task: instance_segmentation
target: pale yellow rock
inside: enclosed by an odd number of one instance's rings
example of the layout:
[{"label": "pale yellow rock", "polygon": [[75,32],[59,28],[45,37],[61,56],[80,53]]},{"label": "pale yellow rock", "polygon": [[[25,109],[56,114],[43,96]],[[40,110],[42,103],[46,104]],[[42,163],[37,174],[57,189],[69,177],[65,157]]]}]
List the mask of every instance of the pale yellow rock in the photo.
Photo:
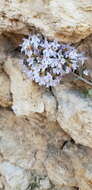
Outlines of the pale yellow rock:
[{"label": "pale yellow rock", "polygon": [[56,151],[56,155],[49,153],[50,156],[47,158],[46,163],[46,169],[49,177],[53,184],[57,185],[62,187],[63,185],[67,186],[72,187],[76,186],[77,184],[74,174],[74,169],[73,171],[72,165],[70,161],[66,155],[64,155],[61,151],[61,153],[59,156]]},{"label": "pale yellow rock", "polygon": [[44,115],[38,114],[31,114],[29,118],[27,117],[17,117],[10,111],[2,110],[1,108],[0,115],[0,137],[3,141],[0,141],[0,149],[3,156],[5,160],[9,160],[11,163],[15,163],[20,167],[22,167],[26,169],[31,169],[34,165],[36,161],[36,159],[44,162],[45,159],[49,149],[53,150],[51,151],[57,150],[62,147],[64,142],[70,139],[70,138],[66,133],[62,131],[58,124],[55,122],[48,122],[45,117]]},{"label": "pale yellow rock", "polygon": [[[19,64],[20,60],[18,59],[12,58],[10,57],[5,61],[4,68],[5,71],[9,77],[10,81],[9,86],[10,84],[10,91],[12,94],[12,108],[16,115],[28,115],[32,112],[36,112],[40,113],[45,112],[49,120],[56,120],[56,102],[55,98],[51,92],[49,92],[49,89],[44,89],[46,88],[41,87],[37,84],[32,82],[29,78],[28,79],[25,73],[24,75],[22,71],[23,69]],[[2,96],[4,96],[3,94]],[[7,91],[7,88],[6,89]]]},{"label": "pale yellow rock", "polygon": [[11,106],[12,102],[12,99],[10,93],[10,83],[8,82],[10,82],[8,77],[5,73],[1,71],[0,74],[0,106],[5,107],[7,107]]},{"label": "pale yellow rock", "polygon": [[[53,155],[57,155],[56,154],[60,155],[61,149],[62,145],[63,147],[64,142],[70,140],[70,137],[68,136],[64,133],[56,122],[48,122],[45,117],[44,115],[38,114],[32,114],[29,118],[27,117],[15,117],[17,116],[11,112],[13,111],[6,111],[5,109],[1,109],[0,112],[0,157],[1,155],[0,164],[0,174],[5,177],[5,182],[6,180],[5,187],[8,184],[11,189],[12,190],[17,190],[16,186],[18,186],[20,190],[24,190],[23,189],[26,185],[27,184],[31,184],[32,180],[28,181],[32,171],[33,172],[38,180],[38,177],[41,181],[37,180],[38,185],[40,185],[41,189],[44,190],[48,189],[49,190],[50,186],[49,178],[51,176],[50,173],[48,178],[48,176],[46,167],[46,159],[48,163],[49,162],[48,158],[51,153],[52,157],[52,164],[50,160],[49,165],[53,164]],[[64,166],[62,165],[61,169],[56,171],[56,175],[61,176],[60,172],[58,171],[62,170],[62,174],[63,175],[64,173],[63,181],[65,180],[67,185],[68,184],[72,181],[74,181],[72,178],[72,166],[70,172],[70,174],[67,168],[65,172],[62,168]],[[67,167],[71,168],[70,167],[67,161],[68,160],[65,156],[64,159],[66,159]],[[58,162],[55,163],[57,163],[57,167],[59,167]],[[9,188],[6,188],[6,190],[9,190]],[[67,175],[65,175],[66,172]],[[68,179],[69,176],[69,180]]]},{"label": "pale yellow rock", "polygon": [[79,41],[83,39],[92,33],[92,21],[91,23],[92,15],[92,1],[90,0],[85,1],[81,0],[68,0],[70,1],[64,0],[44,0],[46,1],[40,0],[29,0],[25,1],[17,0],[11,0],[7,2],[5,1],[1,1],[0,12],[1,17],[0,22],[0,29],[1,33],[4,32],[15,32],[28,34],[32,26],[36,26],[35,27],[40,29],[44,34],[50,37],[55,39],[55,38],[61,41],[68,42],[74,42],[72,43]]},{"label": "pale yellow rock", "polygon": [[76,143],[84,145],[92,148],[92,99],[90,98],[86,98],[82,91],[75,89],[70,86],[66,85],[58,85],[54,90],[55,95],[57,98],[58,104],[58,108],[57,119],[61,127],[65,131],[74,139]]},{"label": "pale yellow rock", "polygon": [[77,188],[75,187],[64,187],[60,188],[58,187],[54,189],[51,190],[77,190]]},{"label": "pale yellow rock", "polygon": [[92,1],[90,0],[83,1],[83,0],[24,0],[0,0],[0,34],[3,34],[0,38],[0,107],[8,107],[12,108],[12,111],[2,108],[0,110],[0,188],[7,190],[32,190],[30,189],[39,190],[92,190],[92,112],[92,98],[85,98],[82,92],[78,89],[76,89],[71,85],[62,84],[52,89],[46,89],[34,83],[23,74],[19,62],[19,58],[20,54],[17,48],[21,42],[24,35],[28,35],[34,27],[38,31],[40,30],[45,36],[65,42],[73,43],[78,42],[82,39],[86,38],[87,39],[83,41],[78,45],[80,51],[84,50],[88,56],[92,55],[91,37],[85,38],[91,34],[92,34]]},{"label": "pale yellow rock", "polygon": [[56,100],[54,96],[51,92],[45,92],[43,95],[44,108],[46,113],[46,115],[49,121],[50,119],[50,121],[53,120],[51,121],[56,121],[56,116],[57,108],[57,104]]},{"label": "pale yellow rock", "polygon": [[18,66],[19,66],[19,59],[16,59],[8,58],[6,62],[5,63],[5,67],[6,73],[9,75],[10,79],[10,87],[12,95],[13,101],[12,109],[16,114],[17,115],[28,115],[32,112],[36,112],[40,113],[44,112],[44,104],[42,99],[42,95],[43,91],[38,85],[31,83],[33,82],[26,77],[25,77],[21,71]]},{"label": "pale yellow rock", "polygon": [[7,73],[4,72],[3,67],[4,61],[6,60],[7,54],[6,52],[10,49],[11,45],[11,42],[10,44],[6,37],[2,36],[0,36],[0,106],[5,107],[10,107],[12,104],[12,98],[10,90],[10,81],[8,76]]},{"label": "pale yellow rock", "polygon": [[72,143],[68,143],[64,149],[64,150],[69,157],[71,159],[74,170],[76,180],[78,184],[79,189],[82,190],[91,190],[92,188],[92,149],[86,148],[88,147],[78,146],[78,147],[75,145],[70,144]]},{"label": "pale yellow rock", "polygon": [[6,179],[7,184],[8,182],[9,187],[11,190],[15,190],[19,189],[20,190],[24,190],[28,187],[30,182],[31,176],[29,171],[26,171],[23,169],[13,165],[6,161],[7,162],[4,162],[0,163],[0,171],[1,175],[5,177]]}]

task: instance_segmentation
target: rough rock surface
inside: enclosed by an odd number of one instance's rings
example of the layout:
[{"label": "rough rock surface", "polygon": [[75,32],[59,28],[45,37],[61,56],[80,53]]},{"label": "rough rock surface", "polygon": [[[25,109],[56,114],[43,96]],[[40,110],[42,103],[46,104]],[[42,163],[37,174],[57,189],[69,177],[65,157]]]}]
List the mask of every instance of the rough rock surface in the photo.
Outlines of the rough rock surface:
[{"label": "rough rock surface", "polygon": [[91,169],[92,165],[92,149],[79,145],[77,146],[65,132],[59,127],[58,123],[54,122],[48,122],[45,116],[40,114],[33,114],[28,117],[16,117],[12,112],[2,108],[0,111],[0,178],[1,186],[7,190],[11,189],[18,190],[16,189],[22,190],[22,189],[26,190],[27,188],[30,190],[33,186],[35,190],[46,189],[57,190],[61,189],[66,190],[77,190],[79,186],[81,190],[92,190],[92,173]]},{"label": "rough rock surface", "polygon": [[17,115],[29,115],[31,111],[32,112],[36,112],[40,113],[44,112],[44,105],[42,101],[42,90],[39,86],[32,83],[31,82],[30,80],[24,78],[22,73],[19,70],[17,66],[19,61],[18,59],[10,59],[8,58],[5,64],[5,70],[8,75],[9,77],[10,75],[11,85],[11,91],[13,98],[13,105],[12,107],[14,111]]},{"label": "rough rock surface", "polygon": [[1,17],[0,22],[0,29],[1,33],[4,32],[15,32],[26,34],[29,32],[31,27],[34,26],[42,31],[47,35],[51,37],[57,38],[62,41],[71,42],[75,43],[73,42],[79,41],[87,36],[92,33],[92,21],[91,23],[92,15],[92,1],[90,0],[85,1],[81,0],[69,0],[67,3],[67,0],[63,1],[63,0],[34,0],[26,0],[28,1],[22,0],[2,0],[0,6],[0,13]]},{"label": "rough rock surface", "polygon": [[12,93],[13,103],[12,108],[16,115],[28,115],[32,112],[42,113],[45,111],[48,116],[48,118],[50,114],[50,118],[48,119],[56,120],[55,113],[56,115],[56,101],[54,96],[50,93],[48,89],[43,88],[32,82],[27,78],[26,77],[23,73],[20,66],[19,65],[20,60],[18,59],[8,57],[7,60],[4,65],[4,69],[5,73],[9,76],[11,82],[10,91]]},{"label": "rough rock surface", "polygon": [[[51,176],[49,173],[48,168],[49,157],[50,155],[53,160],[55,163],[56,158],[53,158],[53,155],[57,155],[60,154],[60,149],[62,148],[65,141],[70,140],[70,137],[59,127],[58,123],[54,122],[48,122],[45,116],[44,115],[36,114],[30,115],[30,118],[25,117],[19,118],[15,116],[12,112],[1,108],[0,113],[0,163],[0,174],[5,178],[8,185],[12,190],[17,190],[17,186],[19,186],[19,190],[26,189],[30,184],[30,189],[34,182],[35,184],[34,185],[45,190],[46,189],[48,189],[52,187],[50,180]],[[64,181],[65,186],[68,186],[68,184],[71,184],[71,187],[75,185],[75,179],[72,179],[73,173],[73,169],[71,169],[71,174],[69,168],[67,170],[67,164],[65,167],[65,172],[62,164],[60,167],[59,165],[57,160],[57,169],[59,166],[62,173],[63,172],[64,172],[65,178],[65,183]],[[59,181],[57,180],[57,185],[55,182],[52,186],[59,185],[63,186],[63,182],[64,180]],[[58,179],[58,170],[56,174],[57,179]],[[6,189],[7,189],[6,184],[4,184]],[[54,179],[55,178],[53,178],[52,183]],[[64,158],[65,160],[65,155]],[[66,160],[65,163],[66,165]]]},{"label": "rough rock surface", "polygon": [[11,106],[12,102],[9,89],[10,89],[9,86],[10,85],[8,76],[4,73],[1,71],[0,74],[0,88],[1,86],[0,91],[0,106],[6,107]]},{"label": "rough rock surface", "polygon": [[80,190],[87,190],[85,189],[90,190],[92,189],[92,158],[91,160],[92,154],[92,149],[90,149],[86,147],[80,146],[82,145],[77,146],[73,145],[70,143],[68,143],[64,148],[64,153],[65,151],[68,157],[69,155],[69,157],[72,162],[72,166],[73,164],[74,171],[76,178],[77,183],[79,184],[78,186]]},{"label": "rough rock surface", "polygon": [[74,0],[27,0],[4,0],[0,2],[0,190],[92,190],[92,90],[89,97],[88,94],[88,90],[92,88],[86,85],[85,82],[71,80],[71,78],[64,78],[65,82],[63,82],[57,87],[48,89],[41,87],[29,80],[22,71],[19,64],[21,57],[18,46],[21,42],[24,35],[28,35],[33,30],[40,31],[51,38],[56,39],[60,41],[74,43],[79,42],[75,44],[80,51],[84,51],[88,57],[87,66],[92,70],[92,21],[91,23],[92,15],[92,1]]},{"label": "rough rock surface", "polygon": [[82,144],[86,146],[88,146],[92,148],[92,99],[90,98],[86,98],[83,91],[75,89],[71,86],[67,85],[61,85],[59,86],[58,86],[53,90],[57,99],[58,103],[58,107],[57,120],[62,128],[74,139],[76,143]]}]

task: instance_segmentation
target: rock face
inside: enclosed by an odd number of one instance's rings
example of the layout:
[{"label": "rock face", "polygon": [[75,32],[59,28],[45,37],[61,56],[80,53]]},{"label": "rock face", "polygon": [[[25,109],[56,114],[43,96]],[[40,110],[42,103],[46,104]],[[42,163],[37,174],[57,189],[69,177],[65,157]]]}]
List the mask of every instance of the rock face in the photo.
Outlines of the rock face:
[{"label": "rock face", "polygon": [[92,132],[91,134],[92,128],[92,99],[90,98],[86,98],[83,93],[83,91],[78,90],[74,89],[70,86],[60,85],[54,89],[55,96],[57,97],[58,104],[58,108],[57,119],[61,127],[74,139],[76,143],[82,144],[86,146],[88,146],[92,148]]},{"label": "rock face", "polygon": [[11,91],[13,98],[13,105],[12,107],[14,111],[17,115],[29,115],[31,111],[32,112],[36,112],[40,113],[44,112],[44,105],[42,99],[42,89],[37,85],[32,85],[34,84],[30,83],[30,80],[24,78],[22,73],[19,70],[16,65],[18,65],[19,60],[13,59],[12,60],[8,58],[5,64],[5,69],[6,73],[10,76],[11,84]]},{"label": "rock face", "polygon": [[5,0],[2,2],[1,0],[0,13],[1,17],[0,22],[0,29],[1,33],[4,32],[15,32],[28,34],[28,31],[29,33],[31,27],[34,26],[40,29],[44,34],[54,38],[56,38],[62,41],[71,42],[75,43],[73,42],[79,41],[87,36],[92,33],[92,26],[91,22],[92,14],[92,1],[90,0],[85,1],[81,0],[77,0],[75,3],[75,0],[69,0],[69,2],[61,0],[62,1],[52,0],[26,0],[28,1],[22,0],[11,0],[7,1]]},{"label": "rock face", "polygon": [[1,86],[0,91],[0,106],[6,107],[11,106],[12,102],[10,94],[9,87],[10,83],[9,85],[9,79],[7,75],[1,71],[0,74],[0,88]]},{"label": "rock face", "polygon": [[75,0],[60,0],[25,0],[4,0],[0,2],[0,190],[92,190],[92,111],[92,87],[86,84],[85,81],[77,81],[70,78],[65,78],[59,86],[50,89],[42,87],[29,80],[23,72],[19,63],[22,57],[21,57],[18,45],[21,43],[23,37],[33,31],[39,31],[52,39],[57,39],[64,42],[73,43],[77,42],[76,46],[80,51],[83,50],[88,57],[87,65],[92,71],[92,24],[91,20],[92,16],[92,1]]},{"label": "rock face", "polygon": [[[6,182],[1,181],[6,190],[8,185],[10,189],[15,190],[20,189],[18,190],[26,189],[30,186],[29,190],[33,185],[35,188],[42,189],[50,189],[52,186],[52,183],[50,181],[51,176],[49,173],[48,163],[50,164],[49,158],[53,159],[53,162],[51,163],[56,162],[56,158],[53,158],[54,155],[56,155],[60,154],[60,150],[63,145],[65,141],[70,140],[70,137],[59,127],[58,123],[50,121],[48,122],[45,116],[44,115],[36,114],[30,115],[30,118],[25,117],[19,118],[15,116],[12,112],[13,111],[7,111],[2,109],[0,112],[0,168],[0,174],[5,178]],[[67,165],[65,170],[62,164],[60,167],[58,163],[58,158],[57,161],[57,170],[59,166],[60,168],[62,173],[64,169],[65,176],[65,181],[64,183],[67,187],[70,182],[71,186],[71,187],[75,185],[75,179],[73,179],[73,170],[71,167],[71,174],[69,169],[67,169]],[[57,185],[55,182],[53,186],[58,185],[63,186],[63,182],[64,180],[58,181],[60,180],[57,180]],[[58,174],[58,170],[56,174],[57,179],[60,178],[59,175],[62,176],[62,174]],[[65,161],[65,165],[66,163],[68,161]],[[52,182],[55,179],[53,178]]]},{"label": "rock face", "polygon": [[91,184],[92,177],[91,179],[92,173],[92,161],[91,159],[92,149],[88,149],[88,148],[81,146],[77,146],[76,148],[76,146],[69,143],[65,146],[67,147],[64,147],[64,151],[67,155],[68,156],[69,156],[71,160],[73,165],[74,171],[76,178],[77,183],[79,184],[78,186],[80,190],[84,189],[87,190],[85,189],[89,190],[92,189],[92,182]]}]

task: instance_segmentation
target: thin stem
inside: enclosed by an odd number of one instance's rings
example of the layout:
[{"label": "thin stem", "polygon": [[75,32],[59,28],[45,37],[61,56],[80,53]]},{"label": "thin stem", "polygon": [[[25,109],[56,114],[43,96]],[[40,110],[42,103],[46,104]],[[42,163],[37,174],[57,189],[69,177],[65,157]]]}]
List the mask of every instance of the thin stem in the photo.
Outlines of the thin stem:
[{"label": "thin stem", "polygon": [[80,80],[91,86],[92,86],[92,82],[89,81],[78,75],[74,73],[73,74],[78,78],[75,80]]}]

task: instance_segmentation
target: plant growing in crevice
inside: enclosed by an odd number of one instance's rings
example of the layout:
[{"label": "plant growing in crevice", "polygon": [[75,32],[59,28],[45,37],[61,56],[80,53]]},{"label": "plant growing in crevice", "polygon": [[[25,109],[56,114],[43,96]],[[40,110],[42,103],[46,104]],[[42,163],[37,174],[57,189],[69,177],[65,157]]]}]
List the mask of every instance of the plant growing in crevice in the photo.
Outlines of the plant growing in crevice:
[{"label": "plant growing in crevice", "polygon": [[43,185],[44,187],[45,185],[46,189],[50,189],[52,186],[51,181],[50,183],[49,179],[47,175],[40,175],[39,173],[39,175],[35,172],[37,171],[33,171],[32,170],[30,183],[26,190],[30,190],[43,189]]},{"label": "plant growing in crevice", "polygon": [[[78,71],[78,69],[84,65],[86,59],[83,53],[79,53],[76,48],[71,45],[61,43],[55,40],[50,40],[39,33],[35,33],[37,34],[32,34],[28,36],[28,38],[23,39],[23,43],[19,46],[21,46],[21,51],[25,56],[23,60],[21,60],[21,63],[23,67],[23,70],[30,79],[34,81],[40,85],[48,87],[53,86],[55,86],[59,84],[63,77],[64,76],[69,73]],[[86,70],[83,70],[84,74],[84,75],[88,74]]]}]

